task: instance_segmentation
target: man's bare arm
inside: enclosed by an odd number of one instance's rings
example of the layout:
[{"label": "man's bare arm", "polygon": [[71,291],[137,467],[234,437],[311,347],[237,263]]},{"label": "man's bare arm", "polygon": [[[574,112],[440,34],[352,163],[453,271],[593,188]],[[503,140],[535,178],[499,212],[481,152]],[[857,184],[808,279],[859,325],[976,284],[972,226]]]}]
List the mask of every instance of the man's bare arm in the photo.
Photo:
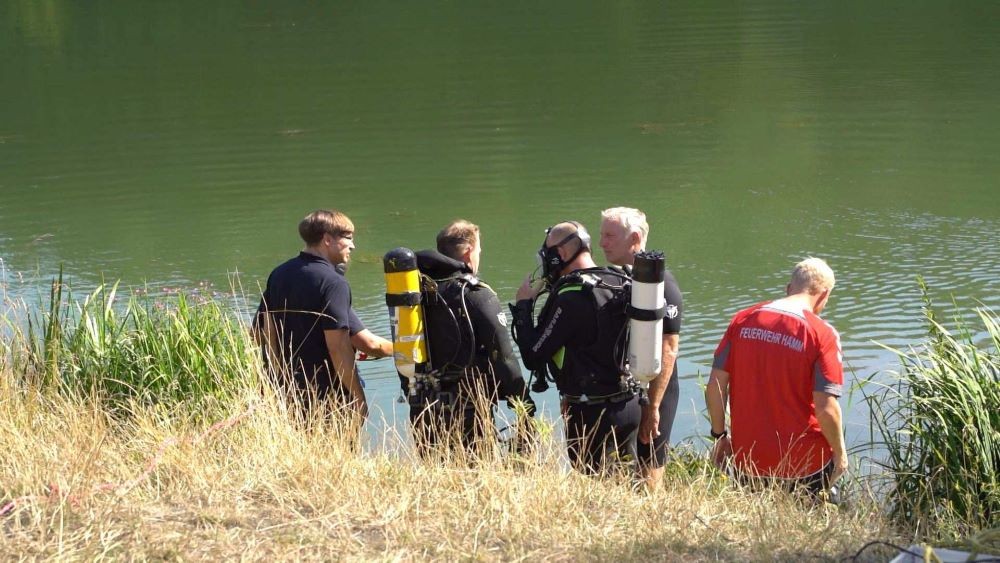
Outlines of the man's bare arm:
[{"label": "man's bare arm", "polygon": [[659,408],[673,372],[679,348],[679,334],[664,334],[662,340],[662,351],[661,370],[658,376],[650,382],[648,392],[649,404],[643,408],[638,439],[644,443],[648,443],[659,434]]},{"label": "man's bare arm", "polygon": [[662,357],[661,372],[655,379],[651,381],[648,392],[649,396],[650,406],[658,409],[663,398],[673,372],[679,348],[679,335],[675,334],[664,334],[662,341]]},{"label": "man's bare arm", "polygon": [[831,477],[831,483],[835,482],[848,470],[848,461],[842,426],[842,412],[836,396],[820,391],[813,391],[813,397],[815,408],[815,413],[823,434],[833,451],[833,458],[834,468]]},{"label": "man's bare arm", "polygon": [[[729,373],[719,368],[713,368],[705,391],[705,397],[711,424],[711,432],[719,434],[726,430],[726,418],[725,411],[728,400]],[[716,441],[712,454],[713,462],[720,468],[724,467],[732,453],[732,444],[730,438],[728,434]]]},{"label": "man's bare arm", "polygon": [[393,355],[393,346],[392,342],[373,333],[369,329],[365,329],[349,337],[353,348],[375,358],[387,357]]},{"label": "man's bare arm", "polygon": [[269,313],[263,312],[258,318],[258,323],[253,329],[253,336],[258,345],[263,348],[268,358],[274,363],[280,357],[278,354],[279,350],[278,333],[273,321]]},{"label": "man's bare arm", "polygon": [[325,341],[335,374],[343,387],[348,393],[348,400],[353,402],[354,406],[363,417],[367,417],[367,405],[364,391],[361,386],[359,377],[355,369],[355,353],[347,328],[335,330],[324,330]]}]

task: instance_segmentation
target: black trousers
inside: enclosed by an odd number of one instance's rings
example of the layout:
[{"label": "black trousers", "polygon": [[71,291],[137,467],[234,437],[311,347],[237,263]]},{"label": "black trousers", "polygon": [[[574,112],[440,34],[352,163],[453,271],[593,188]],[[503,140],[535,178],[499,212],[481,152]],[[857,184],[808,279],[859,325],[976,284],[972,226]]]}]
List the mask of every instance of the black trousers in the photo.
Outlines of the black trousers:
[{"label": "black trousers", "polygon": [[568,407],[566,426],[567,452],[571,463],[577,470],[590,475],[607,473],[622,467],[630,467],[637,459],[637,437],[641,414],[638,396],[616,403],[578,404],[571,403]]},{"label": "black trousers", "polygon": [[482,400],[471,401],[466,394],[453,392],[421,397],[410,402],[410,421],[415,447],[422,456],[441,449],[461,448],[469,453],[486,444],[492,444],[497,437],[493,420],[493,403]]}]

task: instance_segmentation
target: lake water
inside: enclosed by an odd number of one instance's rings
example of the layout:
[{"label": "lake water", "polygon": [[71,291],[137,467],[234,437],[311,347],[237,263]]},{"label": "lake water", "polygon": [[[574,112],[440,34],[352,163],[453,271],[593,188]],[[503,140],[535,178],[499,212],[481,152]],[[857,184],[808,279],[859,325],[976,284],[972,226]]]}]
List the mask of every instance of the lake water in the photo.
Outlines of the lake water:
[{"label": "lake water", "polygon": [[[7,291],[29,297],[64,267],[75,288],[88,288],[106,278],[155,292],[208,287],[225,292],[236,271],[250,300],[272,267],[299,251],[295,223],[312,208],[333,207],[346,211],[358,225],[357,250],[349,275],[358,312],[374,331],[388,334],[380,256],[393,246],[430,247],[440,226],[461,216],[482,225],[484,247],[482,275],[506,301],[529,270],[546,226],[565,219],[579,219],[596,233],[600,209],[615,205],[639,206],[651,216],[650,247],[664,250],[685,295],[686,315],[681,344],[682,408],[674,439],[707,432],[698,378],[707,376],[713,348],[736,309],[781,294],[791,265],[806,254],[827,258],[839,282],[825,317],[841,330],[851,382],[892,366],[893,357],[874,342],[906,347],[923,336],[917,275],[923,275],[940,305],[1000,307],[1000,43],[995,40],[1000,3],[988,2],[455,2],[257,2],[1,0],[0,19],[0,252]],[[368,389],[388,418],[400,417],[395,376],[389,360],[364,364]],[[867,434],[867,414],[855,398],[846,402],[851,442]]]}]

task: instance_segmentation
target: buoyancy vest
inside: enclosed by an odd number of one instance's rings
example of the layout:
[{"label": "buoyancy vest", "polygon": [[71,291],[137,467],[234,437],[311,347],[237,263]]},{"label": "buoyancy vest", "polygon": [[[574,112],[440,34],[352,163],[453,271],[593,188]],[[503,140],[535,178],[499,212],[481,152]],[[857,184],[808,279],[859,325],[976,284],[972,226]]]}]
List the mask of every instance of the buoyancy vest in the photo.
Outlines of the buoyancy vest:
[{"label": "buoyancy vest", "polygon": [[630,302],[630,284],[627,276],[622,270],[609,268],[590,268],[573,272],[557,281],[540,316],[539,327],[548,322],[553,303],[559,303],[560,297],[573,292],[580,292],[588,296],[595,319],[593,338],[580,337],[569,343],[550,360],[549,366],[561,395],[573,397],[605,397],[627,392],[631,389],[625,378],[625,365],[628,350],[626,305]]},{"label": "buoyancy vest", "polygon": [[417,253],[418,268],[424,276],[421,289],[425,320],[425,329],[429,350],[431,374],[443,383],[453,383],[472,373],[474,368],[478,367],[478,347],[467,301],[468,294],[481,284],[465,263],[453,259],[433,250],[425,250]]}]

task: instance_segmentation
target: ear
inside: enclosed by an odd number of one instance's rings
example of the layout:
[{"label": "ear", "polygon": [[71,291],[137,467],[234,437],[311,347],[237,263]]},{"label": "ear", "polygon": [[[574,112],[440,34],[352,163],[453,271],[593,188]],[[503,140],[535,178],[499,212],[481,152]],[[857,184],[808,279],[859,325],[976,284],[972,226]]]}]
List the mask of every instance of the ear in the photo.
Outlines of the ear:
[{"label": "ear", "polygon": [[832,289],[827,289],[820,293],[819,297],[814,307],[814,311],[817,315],[824,309],[831,293]]},{"label": "ear", "polygon": [[641,243],[641,234],[637,232],[630,232],[629,234],[630,246],[634,247],[638,247]]},{"label": "ear", "polygon": [[471,264],[471,257],[473,250],[472,246],[469,246],[465,252],[463,252],[462,257],[462,261],[466,263],[467,264]]}]

